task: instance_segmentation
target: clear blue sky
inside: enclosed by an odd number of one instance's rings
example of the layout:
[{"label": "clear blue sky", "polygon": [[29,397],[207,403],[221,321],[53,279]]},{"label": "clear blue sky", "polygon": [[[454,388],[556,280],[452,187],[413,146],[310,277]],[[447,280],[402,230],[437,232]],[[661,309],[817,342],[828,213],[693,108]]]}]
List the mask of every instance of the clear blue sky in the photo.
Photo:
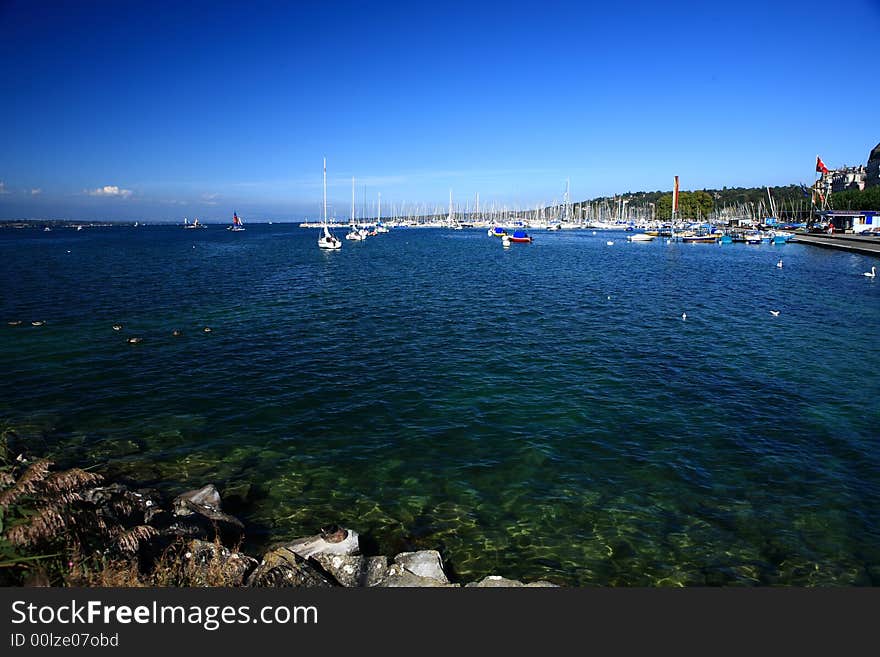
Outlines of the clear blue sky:
[{"label": "clear blue sky", "polygon": [[739,0],[735,2],[580,2],[294,3],[170,3],[0,1],[0,217],[181,220],[184,216],[226,221],[235,209],[246,220],[314,218],[321,207],[321,158],[327,155],[330,201],[337,215],[348,216],[352,176],[357,177],[357,204],[382,194],[384,208],[403,201],[447,205],[449,188],[462,205],[479,191],[482,203],[528,206],[560,199],[569,177],[573,200],[638,190],[671,189],[672,175],[680,175],[683,189],[784,184],[813,181],[816,153],[831,167],[863,163],[880,137],[877,72],[880,0],[850,0],[843,5],[812,0]]}]

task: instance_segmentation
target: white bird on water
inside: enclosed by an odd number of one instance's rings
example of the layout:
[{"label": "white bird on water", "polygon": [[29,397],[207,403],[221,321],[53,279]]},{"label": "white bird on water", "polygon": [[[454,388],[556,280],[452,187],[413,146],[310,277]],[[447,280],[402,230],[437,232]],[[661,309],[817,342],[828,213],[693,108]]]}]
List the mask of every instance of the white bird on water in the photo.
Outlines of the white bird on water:
[{"label": "white bird on water", "polygon": [[773,317],[779,316],[780,312],[781,311],[775,310],[770,310],[771,315],[775,316]]},{"label": "white bird on water", "polygon": [[682,313],[681,317],[684,322],[687,318],[687,317],[686,313]]},{"label": "white bird on water", "polygon": [[606,242],[606,246],[607,245],[611,246],[615,244],[614,243],[614,242],[610,240]]},{"label": "white bird on water", "polygon": [[781,268],[783,268],[783,263],[782,259],[781,259],[777,262],[776,267]]},{"label": "white bird on water", "polygon": [[876,267],[872,266],[870,272],[864,272],[863,275],[870,278],[875,278],[876,276]]}]

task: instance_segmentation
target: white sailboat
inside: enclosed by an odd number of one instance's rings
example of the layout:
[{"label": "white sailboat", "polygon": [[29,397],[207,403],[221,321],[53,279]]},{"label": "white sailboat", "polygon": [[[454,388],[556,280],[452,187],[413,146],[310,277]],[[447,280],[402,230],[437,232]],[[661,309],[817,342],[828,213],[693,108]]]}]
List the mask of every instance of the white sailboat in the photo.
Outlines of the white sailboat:
[{"label": "white sailboat", "polygon": [[388,233],[389,229],[382,223],[381,216],[381,193],[378,193],[378,206],[377,219],[375,231],[378,233]]},{"label": "white sailboat", "polygon": [[355,217],[355,180],[353,176],[352,181],[352,201],[350,221],[350,227],[349,231],[345,236],[346,239],[356,241],[365,241],[367,237],[366,231],[359,229],[356,224]]},{"label": "white sailboat", "polygon": [[326,157],[323,161],[323,218],[322,233],[318,239],[318,244],[319,248],[332,250],[341,249],[342,243],[329,229],[327,222],[327,208],[326,185]]}]

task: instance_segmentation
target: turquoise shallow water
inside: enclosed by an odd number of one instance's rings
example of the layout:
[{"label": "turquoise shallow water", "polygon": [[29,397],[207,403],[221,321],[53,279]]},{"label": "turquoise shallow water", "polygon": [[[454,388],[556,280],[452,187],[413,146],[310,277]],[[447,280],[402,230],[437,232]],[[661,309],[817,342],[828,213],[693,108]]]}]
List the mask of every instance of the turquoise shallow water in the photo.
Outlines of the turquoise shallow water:
[{"label": "turquoise shallow water", "polygon": [[880,283],[861,276],[877,260],[804,246],[699,245],[626,242],[624,234],[535,231],[536,243],[504,249],[483,231],[399,230],[330,253],[317,250],[316,232],[287,225],[250,225],[244,233],[160,227],[0,232],[0,420],[34,450],[70,463],[98,463],[104,472],[176,492],[209,482],[217,482],[230,510],[246,521],[253,546],[312,533],[323,524],[338,522],[358,529],[373,552],[436,547],[456,576],[469,580],[491,573],[577,585],[739,584],[880,585],[880,348]]}]

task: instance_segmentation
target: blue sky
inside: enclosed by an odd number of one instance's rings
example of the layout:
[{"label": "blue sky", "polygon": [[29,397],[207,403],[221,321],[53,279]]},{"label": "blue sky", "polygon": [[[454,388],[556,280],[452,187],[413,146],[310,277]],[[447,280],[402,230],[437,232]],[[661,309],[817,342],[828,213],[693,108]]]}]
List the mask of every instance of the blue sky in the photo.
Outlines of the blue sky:
[{"label": "blue sky", "polygon": [[876,97],[877,35],[880,31],[880,0],[850,0],[844,9],[819,1],[639,2],[593,4],[588,2],[298,3],[52,3],[0,0],[0,131],[0,219],[21,217],[181,221],[184,216],[226,221],[235,209],[246,220],[314,218],[320,210],[322,157],[327,156],[330,204],[337,215],[349,214],[352,176],[356,177],[358,206],[366,195],[371,211],[380,192],[384,209],[401,202],[446,206],[450,187],[461,206],[479,193],[482,205],[532,206],[560,199],[569,177],[573,200],[640,190],[670,189],[673,175],[680,175],[683,189],[786,184],[813,180],[816,153],[831,167],[864,163],[871,148],[880,141],[880,111]]}]

